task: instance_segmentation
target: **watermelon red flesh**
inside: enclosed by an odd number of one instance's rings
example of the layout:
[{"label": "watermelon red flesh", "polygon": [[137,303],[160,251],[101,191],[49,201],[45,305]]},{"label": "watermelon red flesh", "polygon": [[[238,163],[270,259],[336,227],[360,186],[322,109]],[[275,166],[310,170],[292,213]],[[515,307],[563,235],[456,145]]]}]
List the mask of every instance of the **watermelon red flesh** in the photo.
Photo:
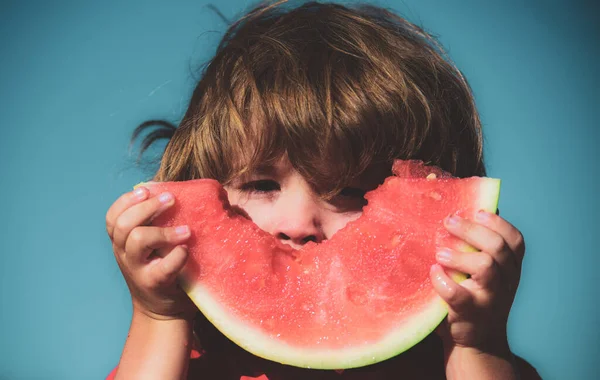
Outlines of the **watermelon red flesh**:
[{"label": "watermelon red flesh", "polygon": [[395,160],[392,167],[392,171],[395,176],[403,178],[426,178],[431,175],[435,175],[435,178],[452,178],[451,174],[443,170],[438,167],[424,165],[422,161],[416,160]]},{"label": "watermelon red flesh", "polygon": [[158,218],[154,223],[161,226],[189,224],[193,234],[189,244],[191,257],[182,280],[184,288],[211,322],[233,341],[258,356],[296,366],[333,369],[357,367],[384,360],[409,348],[430,333],[446,315],[445,307],[433,289],[429,279],[429,269],[435,262],[436,247],[445,246],[465,250],[457,239],[450,236],[443,226],[443,218],[454,212],[470,219],[479,208],[495,212],[500,181],[487,178],[454,179],[446,178],[436,180],[390,177],[377,189],[367,194],[368,203],[361,217],[336,233],[330,240],[319,244],[309,243],[299,251],[282,244],[251,222],[230,210],[225,191],[216,181],[204,180],[152,184],[152,193],[171,191],[178,200],[174,209]]}]

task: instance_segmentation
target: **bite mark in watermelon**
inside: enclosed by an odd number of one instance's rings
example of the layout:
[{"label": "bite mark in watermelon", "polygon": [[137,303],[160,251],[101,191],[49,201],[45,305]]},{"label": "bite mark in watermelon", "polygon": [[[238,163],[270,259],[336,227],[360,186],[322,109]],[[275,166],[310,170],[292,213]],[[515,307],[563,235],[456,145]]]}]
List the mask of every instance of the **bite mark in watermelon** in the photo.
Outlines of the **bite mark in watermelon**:
[{"label": "bite mark in watermelon", "polygon": [[[365,195],[368,201],[361,216],[336,233],[331,239],[318,244],[310,242],[299,251],[284,245],[249,220],[234,212],[228,203],[226,191],[213,179],[146,184],[153,195],[169,190],[177,200],[174,207],[156,219],[153,224],[161,226],[189,225],[193,234],[188,243],[190,257],[180,280],[184,289],[202,312],[225,336],[255,355],[285,364],[306,368],[335,369],[359,367],[383,361],[408,349],[432,332],[447,314],[447,308],[432,286],[428,275],[438,246],[463,250],[470,249],[446,231],[442,220],[453,212],[471,220],[479,209],[496,212],[500,183],[498,179],[475,177],[459,180],[436,168],[427,167],[417,161],[396,161],[393,167],[394,176],[388,177],[381,186]],[[454,274],[456,281],[464,279],[464,275]]]}]

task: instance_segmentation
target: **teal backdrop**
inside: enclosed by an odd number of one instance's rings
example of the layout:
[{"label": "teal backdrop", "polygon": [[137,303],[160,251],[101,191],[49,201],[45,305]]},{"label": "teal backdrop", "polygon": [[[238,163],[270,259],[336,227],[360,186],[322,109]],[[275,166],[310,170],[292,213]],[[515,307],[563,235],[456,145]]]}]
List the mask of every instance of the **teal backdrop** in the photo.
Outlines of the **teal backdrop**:
[{"label": "teal backdrop", "polygon": [[[117,364],[128,328],[131,309],[128,292],[113,257],[104,224],[105,211],[118,196],[152,174],[151,167],[135,167],[135,155],[130,153],[129,137],[136,124],[149,118],[166,118],[176,122],[184,112],[201,63],[211,56],[226,25],[201,1],[19,1],[0,1],[0,132],[2,260],[0,266],[0,379],[101,379]],[[503,1],[389,0],[376,3],[393,9],[437,35],[472,84],[485,127],[488,174],[503,179],[500,206],[503,216],[519,227],[526,236],[527,249],[522,282],[510,319],[509,336],[512,349],[535,365],[545,379],[600,379],[600,317],[598,277],[599,255],[595,239],[599,236],[598,125],[600,102],[598,5],[579,1]],[[223,0],[215,3],[225,16],[234,18],[252,3],[240,0]]]}]

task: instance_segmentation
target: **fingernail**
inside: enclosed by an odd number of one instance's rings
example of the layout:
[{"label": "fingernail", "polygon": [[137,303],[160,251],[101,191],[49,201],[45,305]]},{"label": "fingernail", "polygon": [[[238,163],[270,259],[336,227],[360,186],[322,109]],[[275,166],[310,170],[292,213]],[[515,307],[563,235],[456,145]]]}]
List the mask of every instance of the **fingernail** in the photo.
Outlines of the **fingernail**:
[{"label": "fingernail", "polygon": [[434,276],[437,280],[439,284],[445,288],[448,288],[449,284],[446,278],[447,276],[446,271],[445,273],[444,267],[437,263],[432,265],[430,269],[430,273],[434,275]]},{"label": "fingernail", "polygon": [[443,248],[436,253],[437,260],[440,262],[449,263],[451,260],[452,254],[448,249],[444,248]]},{"label": "fingernail", "polygon": [[168,203],[173,199],[173,195],[170,193],[166,192],[159,195],[159,201],[164,204]]},{"label": "fingernail", "polygon": [[447,225],[451,226],[455,226],[459,224],[461,219],[458,215],[454,214],[453,214],[446,218],[446,221]]},{"label": "fingernail", "polygon": [[435,273],[438,278],[439,276],[441,271],[443,271],[442,266],[436,263],[430,267],[430,271],[433,273]]},{"label": "fingernail", "polygon": [[137,187],[133,192],[134,196],[139,199],[141,200],[145,198],[146,194],[145,189],[142,187]]},{"label": "fingernail", "polygon": [[477,220],[482,221],[487,221],[489,218],[489,213],[484,210],[479,210],[475,216]]},{"label": "fingernail", "polygon": [[189,232],[190,231],[188,226],[186,225],[182,225],[184,226],[179,226],[175,228],[175,233],[178,235],[187,235]]}]

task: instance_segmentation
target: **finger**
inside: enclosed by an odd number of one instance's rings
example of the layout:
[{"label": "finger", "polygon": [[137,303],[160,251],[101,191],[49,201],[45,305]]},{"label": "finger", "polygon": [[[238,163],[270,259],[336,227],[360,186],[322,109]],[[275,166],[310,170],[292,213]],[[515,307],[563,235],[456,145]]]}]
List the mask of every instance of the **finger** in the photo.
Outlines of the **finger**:
[{"label": "finger", "polygon": [[144,226],[140,226],[133,229],[129,235],[125,244],[125,253],[128,263],[134,265],[142,265],[147,263],[151,253],[155,250],[169,246],[174,246],[182,243],[190,237],[190,228],[186,225],[163,228],[162,227]]},{"label": "finger", "polygon": [[146,224],[162,212],[174,204],[174,196],[170,193],[163,193],[158,196],[150,198],[143,202],[135,205],[127,209],[121,214],[118,217],[116,221],[113,236],[113,242],[119,247],[124,248],[128,236],[134,228]]},{"label": "finger", "polygon": [[442,340],[446,340],[448,338],[449,334],[449,327],[447,318],[444,318],[440,324],[438,325],[434,331]]},{"label": "finger", "polygon": [[447,303],[450,308],[459,314],[467,312],[473,307],[474,299],[470,291],[458,284],[447,275],[442,267],[438,263],[431,266],[430,277],[433,287],[443,300]]},{"label": "finger", "polygon": [[478,223],[460,217],[456,215],[452,215],[444,220],[446,227],[450,233],[463,240],[470,245],[479,250],[490,254],[495,261],[503,268],[511,265],[515,268],[519,268],[519,263],[515,255],[511,250],[503,236],[489,228]]},{"label": "finger", "polygon": [[436,258],[438,262],[445,267],[459,271],[470,275],[473,280],[483,288],[488,289],[497,289],[499,284],[502,280],[502,275],[497,264],[492,256],[484,252],[464,252],[452,250],[448,248],[442,248],[436,254]]},{"label": "finger", "polygon": [[501,235],[510,249],[515,254],[519,264],[522,262],[525,251],[525,244],[523,235],[516,227],[498,215],[481,210],[476,214],[475,219],[477,222]]},{"label": "finger", "polygon": [[188,252],[186,246],[179,245],[173,249],[163,257],[155,260],[152,263],[148,268],[148,275],[147,277],[150,282],[150,287],[161,287],[173,284],[176,280],[178,275],[184,267],[188,256]]},{"label": "finger", "polygon": [[116,221],[117,217],[122,214],[125,210],[134,205],[146,200],[149,195],[149,190],[141,186],[130,192],[124,194],[119,197],[111,206],[108,210],[106,216],[106,228],[109,235],[112,239]]}]

